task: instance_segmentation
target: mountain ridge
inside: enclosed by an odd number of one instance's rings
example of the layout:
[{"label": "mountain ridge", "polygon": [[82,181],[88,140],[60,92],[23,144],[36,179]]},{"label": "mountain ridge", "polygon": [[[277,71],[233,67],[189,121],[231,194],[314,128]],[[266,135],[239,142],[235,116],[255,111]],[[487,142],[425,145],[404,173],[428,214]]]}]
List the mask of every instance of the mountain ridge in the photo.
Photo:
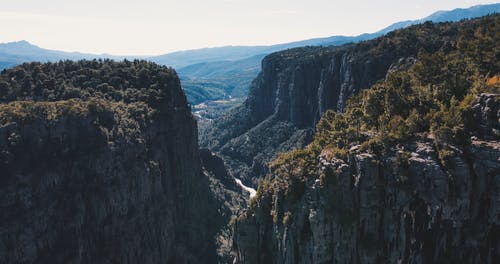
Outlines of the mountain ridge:
[{"label": "mountain ridge", "polygon": [[[108,58],[116,60],[131,59],[146,59],[161,64],[175,67],[178,71],[181,79],[187,83],[184,88],[187,92],[189,102],[194,105],[209,101],[228,99],[232,97],[246,97],[250,83],[257,75],[260,70],[261,64],[260,60],[251,58],[261,58],[271,53],[286,49],[304,46],[319,46],[340,45],[372,39],[385,34],[393,30],[428,21],[440,22],[445,21],[452,21],[486,15],[491,13],[500,12],[500,2],[499,4],[479,5],[467,8],[459,8],[447,11],[438,11],[422,19],[397,22],[381,30],[371,33],[366,33],[355,36],[333,36],[321,38],[316,38],[266,46],[227,46],[180,51],[154,56],[117,56],[106,54],[92,54],[73,52],[65,52],[45,49],[32,45],[26,41],[12,42],[5,44],[0,44],[0,69],[11,67],[24,62],[37,61],[44,62],[49,61],[91,59],[103,59]],[[11,47],[10,52],[2,52],[6,45],[11,46],[19,44],[26,52],[15,52]],[[210,83],[210,92],[201,91],[206,83]]]},{"label": "mountain ridge", "polygon": [[[154,56],[130,56],[103,54],[95,54],[75,52],[66,52],[41,48],[25,40],[4,43],[0,43],[0,52],[6,46],[19,45],[25,48],[31,46],[38,49],[37,51],[43,51],[51,53],[61,56],[79,56],[80,59],[87,58],[99,58],[122,59],[126,58],[135,59],[145,59],[176,68],[181,68],[185,66],[204,62],[208,62],[230,60],[232,61],[242,59],[261,54],[268,54],[280,50],[295,47],[314,45],[339,45],[354,41],[364,40],[368,38],[373,38],[389,32],[393,30],[427,21],[440,22],[453,21],[487,15],[500,12],[500,3],[495,4],[477,5],[467,8],[458,8],[451,10],[444,10],[438,11],[422,19],[402,21],[394,23],[378,31],[371,33],[364,33],[359,35],[349,36],[338,35],[308,39],[270,45],[244,46],[246,45],[236,46],[231,45],[225,46],[204,48],[178,51]],[[199,58],[192,59],[186,58],[186,55],[193,54]],[[171,61],[167,60],[172,57]]]},{"label": "mountain ridge", "polygon": [[[186,68],[202,67],[205,69],[214,69],[219,68],[223,65],[228,68],[232,67],[240,61],[247,61],[251,56],[266,55],[277,51],[304,46],[329,46],[334,45],[336,46],[373,39],[386,34],[394,30],[403,28],[428,21],[436,22],[455,21],[477,17],[500,12],[500,4],[492,4],[490,5],[480,5],[467,8],[460,8],[448,11],[438,11],[425,18],[414,20],[409,20],[395,23],[385,28],[373,33],[366,33],[356,36],[336,36],[321,38],[317,38],[269,46],[251,47],[257,49],[252,53],[248,53],[247,58],[241,58],[235,61],[235,58],[222,60],[206,61],[202,64],[198,64],[185,66],[178,69],[183,78],[189,78],[193,82],[199,81],[203,83],[207,79],[214,80],[212,76],[205,74],[185,71]],[[253,78],[256,78],[262,64],[257,61],[238,71],[228,72],[220,71],[225,74],[224,78],[214,78],[222,82],[230,81],[233,87],[231,91],[225,90],[222,87],[222,92],[228,95],[247,95],[249,85]],[[167,55],[162,57],[153,59],[159,63],[167,63]],[[213,50],[207,49],[200,50],[199,52],[221,51],[224,48],[214,48]],[[234,50],[239,48],[241,54],[245,47],[228,47]],[[239,83],[234,84],[234,80],[238,80]],[[199,51],[194,50],[193,54]]]},{"label": "mountain ridge", "polygon": [[[161,64],[169,64],[175,67],[184,67],[183,61],[177,62],[178,58],[174,58],[182,54],[197,53],[203,54],[212,51],[219,52],[223,49],[227,49],[240,55],[230,60],[244,59],[241,54],[243,49],[247,48],[253,50],[253,52],[248,52],[248,57],[260,54],[268,54],[273,52],[290,48],[305,46],[317,46],[340,45],[351,42],[366,40],[380,36],[394,30],[421,23],[428,21],[437,22],[451,22],[459,20],[477,17],[500,12],[500,3],[495,4],[483,5],[478,5],[467,8],[458,8],[451,10],[443,10],[435,12],[428,16],[422,19],[402,21],[394,23],[382,29],[372,33],[364,33],[359,35],[349,36],[337,35],[326,37],[322,37],[264,46],[227,46],[189,50],[176,52],[152,57],[149,59]],[[227,56],[223,55],[217,59],[211,58],[215,61],[223,61]],[[168,61],[168,56],[172,56],[172,61]],[[212,61],[210,60],[203,60],[206,62]]]}]

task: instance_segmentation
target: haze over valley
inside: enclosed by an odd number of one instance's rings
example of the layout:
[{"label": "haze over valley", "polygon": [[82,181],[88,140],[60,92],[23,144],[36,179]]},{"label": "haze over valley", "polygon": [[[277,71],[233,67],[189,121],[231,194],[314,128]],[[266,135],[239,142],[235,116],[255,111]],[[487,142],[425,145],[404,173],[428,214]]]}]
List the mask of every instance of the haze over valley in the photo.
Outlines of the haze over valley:
[{"label": "haze over valley", "polygon": [[[175,68],[180,76],[190,104],[197,105],[206,102],[215,101],[214,109],[209,109],[210,112],[202,116],[209,118],[214,116],[220,109],[224,110],[228,109],[226,105],[235,106],[231,103],[227,104],[228,99],[235,98],[246,98],[250,84],[257,75],[261,69],[261,60],[267,55],[274,52],[291,48],[306,46],[335,46],[372,39],[383,35],[391,31],[427,21],[439,22],[454,21],[482,16],[500,11],[500,4],[493,4],[464,8],[459,8],[448,11],[438,11],[421,19],[401,21],[372,33],[365,33],[355,36],[326,36],[322,38],[317,38],[267,46],[230,46],[179,51],[156,56],[116,56],[105,54],[93,54],[74,52],[67,52],[44,49],[23,40],[15,42],[0,44],[0,69],[17,65],[24,62],[37,61],[43,62],[48,61],[88,59],[103,59],[107,58],[117,60],[130,59],[146,59],[157,63]],[[224,100],[224,105],[216,104],[220,100]]]}]

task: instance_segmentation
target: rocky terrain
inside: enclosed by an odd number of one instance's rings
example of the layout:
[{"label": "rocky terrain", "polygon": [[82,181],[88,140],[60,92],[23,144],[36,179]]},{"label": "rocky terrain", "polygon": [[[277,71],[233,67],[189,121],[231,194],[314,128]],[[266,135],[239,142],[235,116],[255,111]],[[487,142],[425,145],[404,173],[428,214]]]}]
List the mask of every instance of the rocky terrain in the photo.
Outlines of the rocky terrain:
[{"label": "rocky terrain", "polygon": [[284,172],[274,174],[259,185],[258,198],[251,202],[251,208],[239,216],[234,226],[235,231],[233,248],[236,263],[494,263],[500,256],[500,241],[498,237],[500,230],[500,140],[500,94],[483,94],[477,97],[473,109],[474,120],[478,121],[480,128],[467,147],[452,147],[452,154],[444,162],[433,137],[418,137],[404,143],[393,146],[390,151],[382,155],[365,150],[358,144],[350,148],[347,156],[343,159],[334,156],[328,148],[323,150],[309,168],[293,165]]},{"label": "rocky terrain", "polygon": [[[383,80],[351,97],[345,104],[338,100],[332,100],[343,112],[326,111],[316,126],[314,139],[307,147],[282,154],[270,163],[268,176],[260,180],[257,195],[250,201],[249,209],[240,215],[234,225],[233,248],[237,263],[495,263],[500,256],[500,241],[498,237],[500,225],[500,65],[497,59],[499,36],[493,31],[500,26],[500,16],[491,16],[447,26],[461,26],[455,32],[457,38],[446,50],[420,52],[415,59],[400,60],[392,66]],[[287,117],[299,126],[301,118],[295,119],[289,110]],[[420,32],[423,28],[415,27],[415,31]]]},{"label": "rocky terrain", "polygon": [[[122,61],[101,60],[49,63],[28,63],[0,72],[0,263],[495,263],[500,257],[500,113],[499,14],[453,23],[427,23],[392,32],[377,39],[339,47],[303,47],[271,54],[262,61],[262,71],[251,85],[248,99],[225,116],[203,123],[199,149],[197,126],[175,70],[145,61]],[[200,112],[210,106],[199,105]]]},{"label": "rocky terrain", "polygon": [[[4,71],[0,76],[0,211],[0,263],[216,263],[218,258],[216,236],[229,220],[231,214],[224,203],[231,204],[231,197],[241,195],[241,189],[232,179],[221,173],[204,158],[206,166],[202,167],[201,158],[205,156],[198,148],[196,123],[191,113],[175,72],[171,69],[142,61],[117,63],[109,61],[81,61],[50,64],[26,64]],[[231,192],[224,197],[217,197],[212,191],[222,192],[227,185]],[[210,188],[217,181],[219,188]]]},{"label": "rocky terrain", "polygon": [[463,152],[458,150],[449,167],[442,168],[432,142],[424,138],[401,146],[389,154],[382,157],[360,151],[352,150],[347,161],[319,156],[317,169],[306,181],[302,191],[293,198],[283,189],[276,189],[272,194],[263,194],[257,203],[256,209],[248,211],[236,225],[235,247],[238,263],[495,263],[499,256],[500,244],[499,237],[500,143],[475,141]]},{"label": "rocky terrain", "polygon": [[432,53],[438,51],[448,53],[456,50],[457,30],[466,22],[434,24],[428,23],[392,32],[383,37],[356,44],[339,47],[307,47],[288,50],[269,55],[262,61],[262,71],[252,84],[248,98],[240,107],[233,110],[225,116],[214,121],[211,126],[201,131],[200,144],[217,152],[225,159],[232,173],[239,176],[246,185],[256,186],[259,178],[267,173],[267,164],[280,153],[303,147],[311,141],[315,125],[327,109],[344,110],[348,98],[384,79],[389,72],[408,66],[415,62],[419,53],[424,52]]}]

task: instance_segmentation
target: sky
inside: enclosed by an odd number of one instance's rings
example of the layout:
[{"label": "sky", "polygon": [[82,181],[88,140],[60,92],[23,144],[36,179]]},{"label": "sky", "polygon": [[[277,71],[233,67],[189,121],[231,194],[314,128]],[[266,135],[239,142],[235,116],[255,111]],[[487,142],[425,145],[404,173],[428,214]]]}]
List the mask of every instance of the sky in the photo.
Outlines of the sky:
[{"label": "sky", "polygon": [[335,35],[355,35],[374,32],[398,21],[422,18],[438,10],[448,10],[482,4],[495,3],[499,1],[454,0],[300,0],[102,0],[0,0],[0,42],[26,40],[40,47],[57,50],[119,55],[157,55],[179,50],[230,45],[268,45],[319,37],[325,37]]}]

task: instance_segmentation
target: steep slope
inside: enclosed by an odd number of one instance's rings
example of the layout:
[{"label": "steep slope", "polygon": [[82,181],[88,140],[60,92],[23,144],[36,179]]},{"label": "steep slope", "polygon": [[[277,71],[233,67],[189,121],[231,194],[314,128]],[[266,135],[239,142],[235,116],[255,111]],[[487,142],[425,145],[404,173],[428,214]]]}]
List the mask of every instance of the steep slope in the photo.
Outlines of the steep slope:
[{"label": "steep slope", "polygon": [[[285,188],[275,187],[275,192],[263,193],[255,204],[256,208],[243,215],[235,225],[234,247],[237,257],[237,263],[494,263],[499,256],[499,207],[500,143],[476,141],[452,159],[452,165],[443,170],[431,140],[419,140],[381,157],[361,152],[351,152],[347,161],[324,158],[317,163],[320,167],[310,175],[302,186],[294,188],[291,194]],[[402,153],[409,153],[406,161]],[[323,183],[319,177],[326,179]]]},{"label": "steep slope", "polygon": [[[233,242],[233,231],[230,223],[234,216],[241,214],[247,203],[249,194],[244,192],[236,182],[233,176],[229,174],[222,159],[207,149],[202,149],[200,152],[203,168],[203,172],[209,179],[212,196],[216,202],[216,208],[220,218],[218,221],[218,232],[215,239],[217,248],[218,263],[231,263],[233,258],[231,253],[231,249]],[[202,263],[210,262],[210,259],[206,259]]]},{"label": "steep slope", "polygon": [[[500,87],[499,38],[500,16],[492,16],[477,20],[436,26],[444,37],[450,29],[458,36],[449,49],[432,51],[422,49],[414,63],[393,69],[383,80],[354,96],[346,103],[344,112],[326,111],[317,125],[313,142],[305,148],[283,154],[271,163],[269,175],[260,182],[257,194],[250,202],[250,208],[235,221],[234,249],[237,263],[495,263],[500,255],[500,218]],[[423,27],[413,27],[416,32],[422,32]]]},{"label": "steep slope", "polygon": [[393,32],[374,40],[340,47],[310,47],[293,49],[269,55],[263,60],[262,71],[252,84],[248,98],[242,106],[229,113],[224,117],[215,121],[210,127],[201,133],[201,144],[218,152],[225,158],[233,174],[241,178],[246,184],[256,186],[258,177],[267,173],[267,164],[277,153],[301,147],[310,142],[313,129],[323,113],[328,109],[343,110],[348,98],[378,81],[385,78],[388,72],[411,65],[420,52],[435,52],[439,50],[447,53],[456,49],[456,41],[459,36],[458,29],[473,22],[434,24],[428,22],[424,24]]},{"label": "steep slope", "polygon": [[25,64],[3,72],[0,76],[0,198],[0,263],[216,263],[216,246],[214,238],[224,220],[217,212],[219,205],[209,188],[209,179],[202,170],[197,140],[196,123],[191,114],[175,72],[171,69],[142,61],[117,63],[110,61],[81,61],[41,64],[37,63]]}]

